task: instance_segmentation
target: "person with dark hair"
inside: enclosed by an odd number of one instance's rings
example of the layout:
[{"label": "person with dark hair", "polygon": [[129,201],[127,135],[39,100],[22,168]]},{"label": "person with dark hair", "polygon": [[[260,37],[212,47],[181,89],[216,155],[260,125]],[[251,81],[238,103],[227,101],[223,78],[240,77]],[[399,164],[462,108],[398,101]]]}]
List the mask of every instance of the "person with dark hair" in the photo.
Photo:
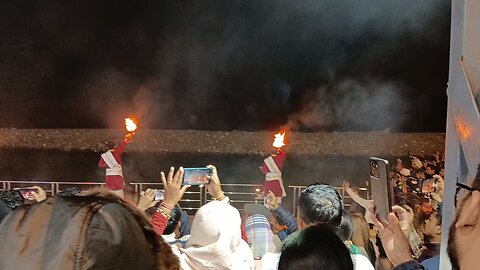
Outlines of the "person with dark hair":
[{"label": "person with dark hair", "polygon": [[268,195],[267,193],[265,202],[263,206],[267,208],[271,214],[267,218],[270,222],[273,232],[279,237],[282,242],[291,234],[297,230],[297,222],[294,215],[285,207],[277,200],[277,198],[271,190]]},{"label": "person with dark hair", "polygon": [[343,204],[343,200],[337,191],[329,184],[318,183],[307,186],[301,193],[299,199],[299,217],[297,218],[300,228],[304,228],[309,224],[316,223],[327,224],[336,227],[341,223]]},{"label": "person with dark hair", "polygon": [[[165,226],[162,236],[167,243],[171,245],[175,244],[179,244],[184,245],[187,240],[188,240],[190,232],[190,221],[188,216],[181,208],[179,204],[176,204],[171,211],[170,216]],[[155,189],[148,189],[140,193],[140,197],[137,204],[137,208],[142,211],[146,213],[147,216],[151,218],[156,211],[156,208],[160,207],[162,201],[156,200],[155,195],[158,191]],[[179,227],[179,239],[177,239],[176,231]]]},{"label": "person with dark hair", "polygon": [[38,186],[28,187],[29,191],[28,196],[24,197],[23,196],[21,191],[13,189],[14,190],[0,190],[0,222],[9,214],[14,210],[19,207],[25,204],[29,204],[30,205],[36,203],[41,202],[47,199],[47,195],[44,189]]},{"label": "person with dark hair", "polygon": [[185,211],[183,211],[181,207],[177,204],[174,208],[171,213],[171,217],[168,222],[164,230],[162,237],[167,243],[171,245],[176,244],[180,244],[184,246],[190,236],[190,228],[191,226],[189,218]]},{"label": "person with dark hair", "polygon": [[396,162],[395,168],[396,172],[403,176],[410,176],[410,170],[405,167],[402,160],[401,159],[397,159],[397,164]]},{"label": "person with dark hair", "polygon": [[73,187],[68,187],[70,188],[67,188],[58,192],[56,195],[57,196],[74,196],[79,194],[80,192],[77,188]]},{"label": "person with dark hair", "polygon": [[[353,266],[349,251],[339,237],[334,233],[335,228],[324,224],[318,224],[308,227],[303,230],[293,239],[286,243],[282,249],[282,253],[279,261],[278,270],[285,270],[298,269],[307,270],[321,269],[336,270],[353,270]],[[321,239],[321,241],[312,241],[312,239]]]},{"label": "person with dark hair", "polygon": [[5,205],[11,209],[14,209],[24,204],[25,199],[24,199],[18,191],[14,190],[0,190],[0,201],[2,201]]},{"label": "person with dark hair", "polygon": [[478,252],[480,249],[480,165],[473,181],[473,185],[469,186],[457,183],[457,190],[458,192],[455,204],[457,208],[456,213],[456,217],[453,223],[450,227],[448,245],[447,251],[449,255],[453,270],[463,269],[462,270],[478,269]]},{"label": "person with dark hair", "polygon": [[[478,250],[480,250],[480,166],[471,187],[457,182],[457,193],[461,191],[464,194],[459,194],[455,197],[456,215],[455,219],[450,228],[447,250],[453,270],[471,270],[478,269]],[[378,228],[387,256],[395,267],[394,270],[415,270],[424,269],[424,267],[412,259],[411,250],[409,246],[408,241],[403,232],[400,223],[406,220],[400,215],[400,221],[394,213],[390,213],[388,217],[389,224],[385,224],[379,221],[375,217],[374,224]]]},{"label": "person with dark hair", "polygon": [[[222,190],[220,181],[216,167],[212,165],[206,166],[211,169],[212,173],[209,177],[209,182],[206,187],[213,200],[199,208],[194,217],[192,224],[192,228],[190,237],[183,248],[177,244],[172,246],[172,250],[179,258],[182,269],[212,269],[253,270],[254,266],[254,257],[252,251],[249,246],[241,237],[241,219],[238,210],[229,204],[229,199]],[[157,234],[163,234],[175,205],[178,203],[189,186],[182,186],[182,182],[184,170],[181,166],[176,173],[173,166],[166,176],[162,171],[161,178],[165,191],[164,196],[164,200],[156,210],[152,217],[152,223]]]},{"label": "person with dark hair", "polygon": [[124,136],[122,143],[118,146],[118,141],[110,141],[106,143],[108,150],[102,154],[100,158],[98,163],[98,167],[106,168],[105,176],[105,180],[106,188],[110,190],[117,195],[123,198],[124,194],[125,180],[124,182],[122,167],[122,155],[124,150],[126,146],[132,139],[132,133],[129,133]]},{"label": "person with dark hair", "polygon": [[167,225],[164,230],[163,234],[166,235],[172,234],[177,228],[179,224],[180,219],[182,214],[182,210],[180,206],[177,204],[172,211],[170,215],[171,215],[171,217],[168,222]]},{"label": "person with dark hair", "polygon": [[76,269],[143,269],[148,270],[171,269],[180,269],[178,259],[172,252],[171,248],[155,232],[152,226],[143,213],[133,206],[107,190],[97,189],[75,196],[60,196],[50,198],[43,202],[27,207],[20,207],[5,218],[0,228],[0,269],[46,269],[53,270]]},{"label": "person with dark hair", "polygon": [[439,258],[441,242],[442,234],[442,226],[441,224],[442,220],[442,216],[441,212],[437,211],[431,214],[428,219],[425,220],[423,226],[423,232],[425,244],[426,248],[418,259],[425,268],[429,270],[438,269],[439,265]]},{"label": "person with dark hair", "polygon": [[[340,225],[342,219],[343,201],[340,195],[331,185],[322,183],[316,183],[308,186],[300,193],[298,205],[297,217],[298,227],[300,229],[288,236],[284,243],[286,243],[293,239],[304,229],[309,226],[316,224],[322,224],[329,225],[335,228]],[[275,269],[281,254],[277,253],[267,253],[262,257],[261,268],[259,269]]]},{"label": "person with dark hair", "polygon": [[[350,241],[353,233],[353,226],[351,217],[348,211],[344,209],[342,211],[342,220],[340,224],[337,229],[337,234],[343,242],[344,241]],[[347,248],[349,248],[350,252],[357,254],[359,253],[357,248],[356,247],[350,248],[347,244]],[[353,243],[352,244],[354,247]]]},{"label": "person with dark hair", "polygon": [[432,164],[428,164],[427,166],[426,164],[425,173],[426,177],[429,178],[433,177],[433,175],[436,175],[438,173],[437,168],[436,166]]}]

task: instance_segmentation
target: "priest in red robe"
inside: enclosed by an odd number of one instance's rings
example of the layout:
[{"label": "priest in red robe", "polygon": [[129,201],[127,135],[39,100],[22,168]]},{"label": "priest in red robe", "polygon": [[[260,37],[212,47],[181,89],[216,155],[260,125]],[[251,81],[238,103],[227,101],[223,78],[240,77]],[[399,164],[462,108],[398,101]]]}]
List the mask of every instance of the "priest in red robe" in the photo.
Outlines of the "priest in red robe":
[{"label": "priest in red robe", "polygon": [[269,157],[265,158],[263,164],[259,167],[261,171],[265,174],[265,180],[263,186],[263,191],[265,195],[272,191],[279,201],[280,203],[282,198],[286,196],[286,194],[283,183],[282,177],[282,173],[283,163],[286,158],[286,154],[280,149],[278,149],[278,152],[269,156]]},{"label": "priest in red robe", "polygon": [[110,149],[101,155],[98,166],[102,168],[106,168],[105,179],[106,188],[112,191],[123,198],[123,190],[125,186],[125,182],[123,176],[122,165],[122,155],[127,144],[131,141],[132,137],[132,133],[127,133],[123,139],[122,143],[118,146],[118,141],[112,141],[108,143]]}]

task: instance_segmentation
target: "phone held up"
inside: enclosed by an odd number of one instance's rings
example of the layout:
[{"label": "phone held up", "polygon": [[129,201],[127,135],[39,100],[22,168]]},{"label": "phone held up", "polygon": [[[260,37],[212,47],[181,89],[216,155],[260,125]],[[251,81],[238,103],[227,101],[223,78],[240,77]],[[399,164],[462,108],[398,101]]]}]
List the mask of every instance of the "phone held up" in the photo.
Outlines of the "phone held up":
[{"label": "phone held up", "polygon": [[184,168],[184,174],[183,185],[198,185],[196,186],[204,185],[209,183],[209,178],[212,174],[212,170],[210,168],[204,167],[198,167],[196,168]]},{"label": "phone held up", "polygon": [[164,190],[160,189],[161,190],[157,190],[155,194],[155,199],[153,200],[158,201],[163,201],[164,199]]},{"label": "phone held up", "polygon": [[13,188],[26,200],[35,200],[34,195],[33,197],[32,192],[36,192],[38,190],[35,188],[28,187],[26,188]]},{"label": "phone held up", "polygon": [[369,158],[370,170],[370,178],[371,192],[374,203],[376,216],[383,222],[388,222],[388,214],[392,211],[393,195],[393,191],[390,182],[388,178],[388,161],[386,160],[374,157]]}]

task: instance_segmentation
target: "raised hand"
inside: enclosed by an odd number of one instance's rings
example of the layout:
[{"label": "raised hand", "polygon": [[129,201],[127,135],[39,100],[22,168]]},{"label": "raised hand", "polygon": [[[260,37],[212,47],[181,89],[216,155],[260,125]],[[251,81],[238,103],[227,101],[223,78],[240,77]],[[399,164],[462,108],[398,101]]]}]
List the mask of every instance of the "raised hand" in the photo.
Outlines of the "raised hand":
[{"label": "raised hand", "polygon": [[41,202],[47,199],[47,195],[45,191],[41,187],[37,186],[32,186],[37,190],[36,192],[34,191],[31,192],[32,195],[36,202]]},{"label": "raised hand", "polygon": [[161,172],[161,180],[164,186],[164,203],[172,207],[176,205],[181,199],[186,191],[191,185],[186,185],[182,187],[182,184],[184,172],[183,167],[181,167],[174,173],[175,170],[174,167],[171,167],[166,177],[164,172]]},{"label": "raised hand", "polygon": [[205,166],[212,170],[212,174],[207,178],[209,178],[209,182],[207,185],[207,189],[210,195],[214,198],[218,200],[222,200],[225,197],[221,187],[221,183],[218,174],[216,167],[212,165]]},{"label": "raised hand", "polygon": [[270,192],[266,195],[266,199],[265,206],[271,210],[276,210],[279,206],[280,205],[278,201],[276,196],[275,195],[272,191],[268,191]]},{"label": "raised hand", "polygon": [[127,133],[124,137],[124,141],[128,143],[132,140],[133,134],[134,133]]},{"label": "raised hand", "polygon": [[155,206],[155,204],[158,202],[154,200],[155,198],[155,193],[158,191],[155,189],[148,189],[145,191],[140,193],[140,198],[138,202],[137,207],[139,210],[144,211],[149,208]]},{"label": "raised hand", "polygon": [[385,251],[389,260],[390,260],[395,267],[405,262],[412,260],[411,248],[410,247],[409,242],[402,230],[399,219],[396,217],[395,213],[389,213],[388,218],[389,224],[380,222],[376,217],[372,218],[373,223],[377,228]]}]

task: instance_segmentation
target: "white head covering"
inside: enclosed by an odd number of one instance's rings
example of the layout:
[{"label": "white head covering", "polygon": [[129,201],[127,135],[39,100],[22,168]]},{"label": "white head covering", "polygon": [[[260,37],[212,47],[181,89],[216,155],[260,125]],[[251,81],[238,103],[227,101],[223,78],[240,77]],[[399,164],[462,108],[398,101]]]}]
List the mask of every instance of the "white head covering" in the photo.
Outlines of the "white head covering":
[{"label": "white head covering", "polygon": [[184,248],[180,248],[181,258],[192,269],[253,269],[254,265],[253,254],[249,246],[241,237],[241,220],[240,215],[237,209],[222,201],[213,201],[201,207],[197,212],[192,223],[191,235]]}]

